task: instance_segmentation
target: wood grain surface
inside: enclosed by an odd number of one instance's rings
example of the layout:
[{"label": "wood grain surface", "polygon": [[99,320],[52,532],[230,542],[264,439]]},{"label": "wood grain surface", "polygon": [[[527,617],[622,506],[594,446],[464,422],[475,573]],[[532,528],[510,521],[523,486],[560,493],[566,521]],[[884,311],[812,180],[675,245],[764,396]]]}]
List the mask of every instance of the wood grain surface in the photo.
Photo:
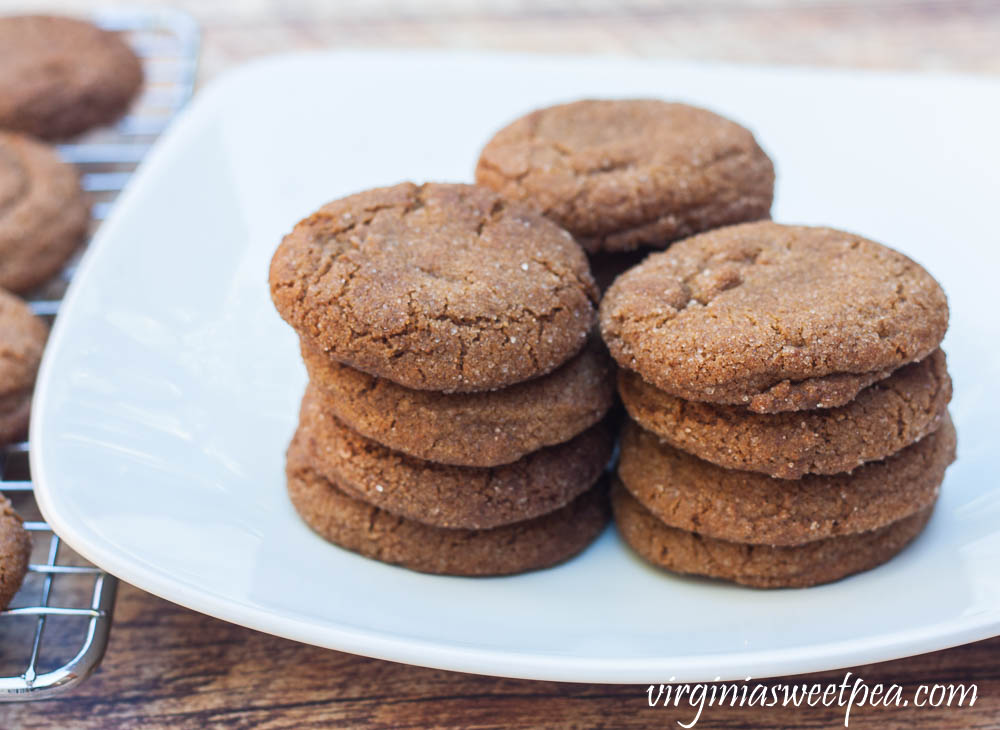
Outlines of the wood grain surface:
[{"label": "wood grain surface", "polygon": [[[1000,2],[964,0],[887,1],[821,0],[630,1],[502,0],[480,4],[469,0],[384,0],[372,2],[180,0],[174,4],[193,13],[202,23],[204,38],[200,80],[252,57],[295,49],[326,47],[426,47],[613,54],[744,62],[1000,74]],[[123,584],[108,654],[96,675],[69,693],[40,703],[0,706],[0,729],[63,728],[295,728],[338,727],[595,728],[674,727],[693,718],[691,708],[648,708],[645,686],[561,684],[482,677],[406,666],[314,648],[244,629],[186,610]],[[870,683],[901,684],[906,698],[922,683],[976,683],[978,699],[972,708],[854,708],[849,722],[851,728],[1000,728],[1000,638],[940,652],[850,670]],[[811,728],[844,726],[843,708],[778,708],[770,709],[706,708],[696,728]],[[6,0],[0,12],[51,10],[85,14],[99,4],[90,0]],[[842,681],[841,671],[773,682]],[[132,0],[129,5],[157,4]]]},{"label": "wood grain surface", "polygon": [[[381,728],[614,728],[673,727],[694,717],[692,708],[648,708],[646,686],[568,684],[501,679],[419,668],[310,647],[241,628],[167,603],[129,586],[122,586],[111,641],[104,663],[96,675],[69,694],[44,702],[0,707],[0,727],[22,730],[33,728],[173,728],[179,730],[210,728],[289,728],[364,727]],[[972,708],[854,708],[850,728],[996,728],[1000,722],[1000,638],[950,650],[851,670],[871,685],[899,683],[910,697],[920,683],[976,682],[978,699]],[[837,708],[780,708],[751,710],[706,708],[695,728],[770,728],[843,727],[844,711]],[[773,681],[841,682],[843,671]]]}]

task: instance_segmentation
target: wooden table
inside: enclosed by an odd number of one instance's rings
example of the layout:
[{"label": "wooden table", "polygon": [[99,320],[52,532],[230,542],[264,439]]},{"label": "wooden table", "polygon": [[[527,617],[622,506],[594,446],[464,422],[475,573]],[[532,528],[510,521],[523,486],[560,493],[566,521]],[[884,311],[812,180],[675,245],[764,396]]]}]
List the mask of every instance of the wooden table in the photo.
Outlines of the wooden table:
[{"label": "wooden table", "polygon": [[[139,727],[201,730],[209,727],[252,728],[371,727],[384,728],[460,727],[465,728],[598,728],[677,727],[676,722],[690,723],[691,709],[648,708],[645,686],[567,684],[500,679],[412,667],[320,649],[243,629],[164,602],[129,586],[122,586],[110,645],[104,663],[95,676],[69,694],[46,702],[0,707],[0,727],[11,730]],[[956,649],[852,670],[869,683],[901,683],[909,697],[919,683],[977,682],[978,700],[972,709],[860,708],[852,711],[850,728],[994,728],[1000,726],[1000,638]],[[770,728],[843,727],[843,711],[836,708],[753,710],[707,708],[695,728]],[[809,676],[808,681],[842,681],[842,671]]]},{"label": "wooden table", "polygon": [[[592,0],[576,11],[568,0],[495,0],[486,6],[460,0],[356,2],[183,0],[174,3],[200,17],[204,31],[201,80],[250,57],[297,48],[379,46],[437,47],[603,53],[767,63],[1000,73],[1000,2],[966,0],[901,2],[754,0],[652,2]],[[417,668],[318,649],[243,629],[181,608],[123,584],[108,654],[98,674],[69,694],[41,703],[0,706],[0,728],[194,728],[223,727],[299,728],[316,727],[669,727],[692,720],[691,709],[648,708],[644,686],[562,684],[499,679]],[[1000,728],[1000,638],[941,652],[850,670],[870,683],[901,684],[909,697],[920,683],[976,682],[979,698],[973,708],[860,708],[851,712],[851,728]],[[842,708],[778,708],[772,710],[707,708],[696,727],[843,727]],[[84,14],[97,3],[86,0],[13,0],[3,10],[50,9]],[[841,681],[843,671],[808,676],[807,681]]]}]

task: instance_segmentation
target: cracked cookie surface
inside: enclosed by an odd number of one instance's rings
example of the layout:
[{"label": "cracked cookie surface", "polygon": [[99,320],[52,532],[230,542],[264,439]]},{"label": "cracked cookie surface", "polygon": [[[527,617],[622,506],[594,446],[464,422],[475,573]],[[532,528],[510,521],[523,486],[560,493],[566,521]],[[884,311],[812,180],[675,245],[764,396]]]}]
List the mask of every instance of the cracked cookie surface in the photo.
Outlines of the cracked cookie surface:
[{"label": "cracked cookie surface", "polygon": [[0,287],[16,292],[24,292],[44,282],[56,274],[83,239],[89,219],[89,206],[79,184],[78,175],[73,167],[61,161],[53,148],[20,134],[0,131]]},{"label": "cracked cookie surface", "polygon": [[538,110],[518,119],[497,133],[484,147],[476,169],[476,181],[502,193],[506,198],[530,204],[571,232],[588,252],[632,250],[642,246],[663,248],[671,241],[719,226],[769,217],[774,185],[774,166],[746,128],[704,109],[652,99],[585,100]]},{"label": "cracked cookie surface", "polygon": [[31,549],[30,536],[24,528],[22,520],[14,511],[9,500],[0,493],[0,610],[5,609],[18,590],[28,569]]},{"label": "cracked cookie surface", "polygon": [[15,296],[0,289],[0,445],[7,443],[23,435],[27,430],[33,386],[48,334],[48,326],[33,314],[27,304]]},{"label": "cracked cookie surface", "polygon": [[805,587],[831,582],[878,566],[896,555],[920,533],[931,516],[933,505],[877,530],[823,539],[795,546],[751,545],[708,537],[666,525],[639,503],[619,482],[612,487],[612,504],[617,527],[624,540],[644,559],[660,567],[676,572],[712,577],[760,588]]},{"label": "cracked cookie surface", "polygon": [[948,325],[948,303],[938,283],[918,264],[898,252],[856,235],[831,229],[781,225],[767,221],[724,227],[677,243],[665,252],[653,254],[617,279],[600,303],[601,334],[618,363],[667,393],[690,400],[742,405],[757,414],[845,405],[862,390],[905,364],[923,359],[938,347]]},{"label": "cracked cookie surface", "polygon": [[584,253],[570,235],[548,220],[483,188],[467,184],[406,184],[371,190],[329,203],[297,225],[276,250],[270,269],[271,296],[281,316],[310,344],[345,364],[414,389],[465,392],[496,389],[551,372],[581,349],[594,322],[597,293]]},{"label": "cracked cookie surface", "polygon": [[91,23],[73,18],[37,15],[0,17],[0,128],[16,130],[47,139],[62,139],[114,120],[124,113],[142,84],[143,72],[139,59],[118,34],[101,29]]},{"label": "cracked cookie surface", "polygon": [[903,367],[860,392],[855,399],[838,408],[765,414],[753,413],[742,407],[689,401],[671,395],[651,385],[632,371],[619,370],[619,393],[632,419],[676,448],[723,467],[764,473],[778,478],[796,479],[807,473],[832,474],[850,471],[866,462],[884,459],[939,428],[952,393],[944,352],[937,350],[923,360]]},{"label": "cracked cookie surface", "polygon": [[338,484],[343,491],[395,514],[438,527],[483,529],[529,519],[560,508],[585,491],[598,480],[610,458],[613,442],[610,432],[601,424],[594,426],[567,442],[535,451],[512,463],[490,468],[464,467],[434,463],[391,450],[349,429],[325,409],[311,385],[303,399],[300,418],[299,438],[312,455],[312,462],[316,469]]},{"label": "cracked cookie surface", "polygon": [[460,466],[489,467],[509,463],[543,447],[565,442],[601,420],[614,402],[614,364],[600,340],[593,336],[582,352],[550,374],[498,390],[476,393],[443,393],[410,389],[341,364],[303,342],[302,353],[316,397],[323,409],[357,432],[390,448],[421,459]]},{"label": "cracked cookie surface", "polygon": [[631,421],[626,425],[622,440],[619,477],[631,494],[665,524],[711,537],[743,543],[775,545],[795,545],[819,539],[863,532],[895,522],[929,506],[936,498],[947,467],[955,460],[956,430],[947,415],[939,430],[883,461],[871,462],[848,474],[808,475],[796,480],[776,479],[762,474],[721,468],[667,445]]},{"label": "cracked cookie surface", "polygon": [[561,508],[536,518],[491,529],[473,530],[434,527],[396,515],[353,497],[313,467],[311,456],[297,435],[289,448],[286,468],[288,493],[295,508],[306,524],[326,540],[370,558],[428,573],[473,576],[514,574],[543,568],[563,562],[581,551],[602,532],[609,518],[606,489],[600,485],[588,490]]}]

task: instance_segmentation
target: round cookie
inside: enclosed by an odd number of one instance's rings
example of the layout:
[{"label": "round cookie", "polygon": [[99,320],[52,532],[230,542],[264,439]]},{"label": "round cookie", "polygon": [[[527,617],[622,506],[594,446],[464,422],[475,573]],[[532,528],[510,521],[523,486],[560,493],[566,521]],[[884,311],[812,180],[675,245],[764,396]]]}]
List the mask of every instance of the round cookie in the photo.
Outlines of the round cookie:
[{"label": "round cookie", "polygon": [[674,240],[723,225],[769,217],[774,185],[774,166],[746,128],[704,109],[652,99],[627,100],[585,100],[534,111],[501,130],[486,145],[476,166],[476,181],[501,193],[504,197],[531,205],[572,233],[588,252],[625,251],[647,246],[662,248]]},{"label": "round cookie", "polygon": [[760,588],[805,587],[827,583],[876,567],[894,557],[921,532],[932,514],[933,505],[877,530],[819,540],[789,547],[744,544],[711,538],[665,525],[646,509],[619,483],[612,488],[612,506],[617,527],[624,540],[644,559],[658,566],[675,572],[702,575]]},{"label": "round cookie", "polygon": [[583,346],[595,320],[596,289],[583,252],[568,233],[524,207],[506,202],[491,191],[468,184],[406,184],[371,190],[329,203],[296,226],[277,249],[270,267],[271,295],[279,314],[311,344],[342,363],[413,389],[467,392],[496,389],[548,373],[577,353]]},{"label": "round cookie", "polygon": [[600,339],[593,338],[579,355],[548,375],[489,392],[448,394],[410,389],[341,364],[303,342],[302,353],[319,407],[357,432],[385,446],[421,459],[460,466],[489,467],[510,463],[540,448],[565,442],[601,420],[614,402],[614,366]]},{"label": "round cookie", "polygon": [[601,331],[611,353],[621,366],[638,372],[646,381],[675,396],[690,400],[742,405],[759,414],[844,405],[865,388],[905,364],[923,359],[939,346],[948,324],[948,305],[941,287],[925,270],[904,255],[856,235],[830,229],[780,225],[768,221],[731,226],[681,241],[620,276],[604,296],[600,309]]},{"label": "round cookie", "polygon": [[597,481],[610,459],[613,443],[610,433],[601,425],[592,427],[570,441],[536,451],[510,464],[491,468],[460,467],[440,464],[415,458],[389,449],[352,431],[324,410],[311,386],[303,400],[299,431],[300,440],[311,453],[313,465],[348,494],[401,516],[438,527],[485,529],[528,519],[553,511],[567,504]]},{"label": "round cookie", "polygon": [[764,414],[753,413],[741,407],[689,401],[671,395],[645,382],[634,371],[619,371],[619,393],[631,417],[644,428],[655,433],[671,445],[724,468],[760,472],[777,478],[796,479],[806,474],[833,474],[850,471],[863,463],[886,458],[939,428],[951,397],[951,383],[944,354],[939,348],[922,361],[904,366],[885,379],[861,391],[856,398],[845,405],[831,409]]},{"label": "round cookie", "polygon": [[31,550],[30,536],[24,528],[21,518],[15,513],[8,499],[0,493],[0,610],[5,609],[18,590],[28,569]]},{"label": "round cookie", "polygon": [[27,429],[34,382],[48,334],[48,327],[43,321],[34,315],[26,304],[15,296],[0,289],[0,446],[24,435]]},{"label": "round cookie", "polygon": [[430,526],[395,515],[352,497],[312,467],[310,455],[297,437],[290,446],[287,465],[288,493],[297,512],[312,529],[328,541],[368,557],[427,573],[468,576],[504,575],[540,569],[563,562],[582,550],[601,533],[609,518],[606,491],[600,487],[592,488],[560,509],[533,519],[487,530],[449,529]]},{"label": "round cookie", "polygon": [[714,538],[742,543],[788,546],[876,529],[897,521],[931,505],[936,499],[946,468],[955,459],[956,437],[952,422],[946,415],[939,430],[883,461],[867,463],[850,474],[809,475],[797,480],[780,480],[756,473],[724,469],[694,457],[659,441],[658,437],[629,422],[623,434],[618,475],[631,494],[663,523]]},{"label": "round cookie", "polygon": [[53,148],[22,135],[0,131],[0,287],[16,292],[24,292],[42,283],[57,273],[83,239],[89,221],[89,206],[80,188],[77,174],[74,168],[60,160]]},{"label": "round cookie", "polygon": [[0,128],[16,130],[46,139],[60,139],[75,135],[92,127],[111,122],[123,114],[141,86],[143,75],[141,63],[135,54],[117,34],[103,30],[88,22],[71,18],[37,15],[0,17]]}]

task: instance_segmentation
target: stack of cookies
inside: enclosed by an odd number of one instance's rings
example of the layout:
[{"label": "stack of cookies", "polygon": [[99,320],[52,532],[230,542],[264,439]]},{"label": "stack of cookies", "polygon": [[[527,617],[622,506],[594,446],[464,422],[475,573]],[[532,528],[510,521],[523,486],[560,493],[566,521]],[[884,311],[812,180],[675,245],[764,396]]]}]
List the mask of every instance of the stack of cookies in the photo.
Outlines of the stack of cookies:
[{"label": "stack of cookies", "polygon": [[669,570],[711,576],[759,587],[806,586],[830,581],[876,566],[899,552],[926,524],[955,451],[955,432],[946,410],[952,389],[940,343],[948,324],[947,300],[936,281],[920,266],[899,253],[861,237],[830,229],[787,226],[761,221],[722,228],[681,241],[619,277],[600,304],[601,331],[619,366],[619,391],[632,420],[624,428],[619,471],[612,498],[616,521],[623,537],[642,557]]},{"label": "stack of cookies", "polygon": [[297,331],[310,380],[287,458],[287,487],[294,506],[306,523],[327,540],[364,555],[425,572],[462,575],[508,574],[554,565],[583,549],[605,526],[608,516],[604,492],[597,484],[611,453],[612,437],[600,422],[613,401],[613,365],[599,342],[592,341],[597,293],[584,253],[568,233],[544,217],[472,184],[404,184],[360,193],[329,204],[299,223],[277,248],[270,269],[271,294],[279,314]]},{"label": "stack of cookies", "polygon": [[635,264],[652,249],[661,249],[681,238],[725,225],[768,218],[773,195],[775,175],[773,166],[748,129],[705,109],[653,99],[586,100],[540,109],[516,120],[497,133],[483,149],[476,168],[476,181],[502,194],[506,198],[531,206],[570,232],[588,252],[597,282],[605,289],[617,274]]}]

